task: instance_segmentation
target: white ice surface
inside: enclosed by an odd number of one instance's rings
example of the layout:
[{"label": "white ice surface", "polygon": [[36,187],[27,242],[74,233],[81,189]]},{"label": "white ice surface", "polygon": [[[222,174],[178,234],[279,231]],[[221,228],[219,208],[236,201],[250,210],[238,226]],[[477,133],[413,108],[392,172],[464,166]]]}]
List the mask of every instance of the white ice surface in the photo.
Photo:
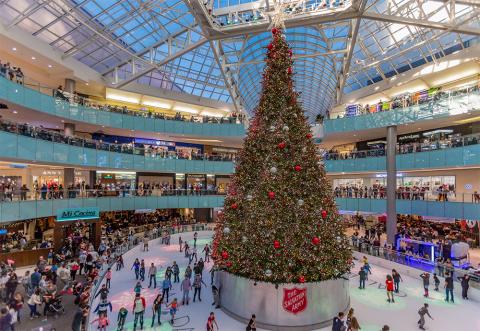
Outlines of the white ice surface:
[{"label": "white ice surface", "polygon": [[[395,303],[389,304],[386,300],[386,294],[384,289],[379,289],[378,284],[383,284],[388,270],[372,265],[373,274],[369,276],[366,290],[358,290],[358,277],[352,278],[350,282],[351,290],[351,306],[355,309],[355,313],[363,331],[379,331],[384,324],[388,324],[391,331],[403,331],[418,330],[416,323],[418,319],[417,310],[427,301],[430,306],[430,312],[434,320],[427,319],[426,329],[433,331],[480,331],[480,302],[466,301],[456,296],[455,304],[445,303],[443,291],[435,292],[431,286],[431,299],[423,299],[423,287],[420,278],[416,279],[403,275],[403,281],[400,285],[400,294],[405,297],[397,297]],[[219,309],[213,309],[209,271],[211,264],[207,264],[203,276],[208,288],[202,288],[202,302],[192,302],[187,306],[179,306],[176,324],[170,327],[168,310],[164,307],[162,317],[162,327],[157,326],[150,328],[152,312],[151,306],[163,279],[166,266],[171,265],[174,260],[180,265],[180,280],[189,261],[179,252],[178,241],[178,235],[173,235],[171,240],[172,245],[168,246],[160,245],[160,238],[150,241],[150,252],[143,252],[141,244],[124,255],[125,268],[119,272],[113,271],[112,284],[109,297],[113,306],[113,312],[108,314],[111,322],[108,330],[116,330],[116,319],[118,311],[123,304],[129,311],[125,330],[133,330],[133,322],[132,307],[134,295],[133,290],[136,283],[134,271],[130,269],[135,258],[145,259],[146,273],[152,261],[158,267],[157,280],[157,289],[148,289],[148,274],[143,284],[142,294],[145,298],[148,306],[145,315],[144,330],[154,330],[158,331],[175,330],[181,331],[194,330],[206,330],[206,321],[210,312],[214,310],[220,330],[224,331],[244,331],[246,326],[229,317]],[[212,232],[200,232],[197,247],[200,253],[208,239],[212,236]],[[171,298],[176,297],[181,300],[180,284],[176,283],[173,287]],[[180,235],[193,246],[193,233],[187,233]],[[94,302],[93,309],[98,302],[98,297]],[[96,325],[92,325],[91,330],[96,330]],[[331,328],[325,328],[320,331],[331,330]],[[354,275],[359,270],[355,268]]]}]

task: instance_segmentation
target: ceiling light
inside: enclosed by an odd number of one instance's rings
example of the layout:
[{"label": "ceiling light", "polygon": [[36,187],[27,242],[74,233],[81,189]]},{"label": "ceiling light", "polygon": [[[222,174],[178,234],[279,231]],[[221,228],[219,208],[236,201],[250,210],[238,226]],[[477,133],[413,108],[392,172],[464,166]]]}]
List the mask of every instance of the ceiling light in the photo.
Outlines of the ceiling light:
[{"label": "ceiling light", "polygon": [[85,83],[86,86],[90,86],[89,85],[88,81],[87,83]]},{"label": "ceiling light", "polygon": [[31,57],[32,60],[36,60],[36,57],[34,56]]},{"label": "ceiling light", "polygon": [[176,106],[175,105],[174,110],[180,112],[184,112],[188,113],[197,114],[198,112],[199,111],[191,108],[180,106]]},{"label": "ceiling light", "polygon": [[151,101],[142,101],[142,104],[146,106],[156,107],[157,108],[170,109],[171,107],[171,105],[170,104],[165,102]]},{"label": "ceiling light", "polygon": [[13,114],[17,114],[19,112],[15,110],[12,111]]},{"label": "ceiling light", "polygon": [[139,99],[137,98],[119,94],[109,93],[107,91],[106,98],[109,99],[124,102],[137,104],[139,103]]},{"label": "ceiling light", "polygon": [[65,120],[61,120],[62,123],[65,123]]},{"label": "ceiling light", "polygon": [[12,51],[17,51],[17,49],[18,48],[14,47],[13,46]]},{"label": "ceiling light", "polygon": [[52,65],[50,64],[48,64],[48,68],[52,68]]},{"label": "ceiling light", "polygon": [[375,91],[379,89],[381,87],[377,86],[374,88]]},{"label": "ceiling light", "polygon": [[222,142],[221,140],[211,139],[195,139],[185,138],[181,138],[182,140],[189,141],[206,142],[214,142],[218,143]]}]

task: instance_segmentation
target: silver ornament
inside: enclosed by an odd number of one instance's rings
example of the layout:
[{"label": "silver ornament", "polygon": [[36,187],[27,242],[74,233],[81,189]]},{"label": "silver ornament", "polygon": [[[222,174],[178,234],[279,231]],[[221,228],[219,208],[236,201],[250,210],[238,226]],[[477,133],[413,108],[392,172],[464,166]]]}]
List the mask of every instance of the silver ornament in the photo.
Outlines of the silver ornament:
[{"label": "silver ornament", "polygon": [[245,243],[248,239],[246,236],[242,236],[242,242]]},{"label": "silver ornament", "polygon": [[270,269],[266,269],[268,270],[265,270],[265,276],[267,277],[271,277],[273,273]]},{"label": "silver ornament", "polygon": [[303,206],[304,204],[304,200],[300,199],[297,201],[297,203],[299,206]]},{"label": "silver ornament", "polygon": [[246,197],[247,201],[252,201],[253,200],[253,196],[251,195],[247,195]]},{"label": "silver ornament", "polygon": [[302,150],[302,152],[306,152],[307,148],[305,147],[303,147]]},{"label": "silver ornament", "polygon": [[269,130],[271,131],[269,132],[274,132],[276,128],[274,128],[276,127],[272,125],[273,126],[270,126]]},{"label": "silver ornament", "polygon": [[336,239],[338,243],[339,241],[339,244],[342,240],[342,239],[339,235]]},{"label": "silver ornament", "polygon": [[225,227],[223,230],[224,234],[229,234],[230,232],[230,228],[229,227]]},{"label": "silver ornament", "polygon": [[286,124],[283,128],[284,131],[289,131],[289,128]]},{"label": "silver ornament", "polygon": [[273,166],[273,167],[270,168],[270,172],[272,173],[276,173],[277,172],[277,168]]}]

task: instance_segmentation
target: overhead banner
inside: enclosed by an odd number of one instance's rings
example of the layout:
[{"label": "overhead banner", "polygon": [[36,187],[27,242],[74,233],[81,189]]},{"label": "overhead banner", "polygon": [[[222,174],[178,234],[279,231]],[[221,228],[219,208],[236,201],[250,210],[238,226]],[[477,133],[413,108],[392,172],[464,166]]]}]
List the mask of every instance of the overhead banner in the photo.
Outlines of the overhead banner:
[{"label": "overhead banner", "polygon": [[99,218],[100,212],[98,207],[80,207],[78,208],[71,208],[61,209],[57,210],[57,221],[59,222],[63,221],[86,220]]}]

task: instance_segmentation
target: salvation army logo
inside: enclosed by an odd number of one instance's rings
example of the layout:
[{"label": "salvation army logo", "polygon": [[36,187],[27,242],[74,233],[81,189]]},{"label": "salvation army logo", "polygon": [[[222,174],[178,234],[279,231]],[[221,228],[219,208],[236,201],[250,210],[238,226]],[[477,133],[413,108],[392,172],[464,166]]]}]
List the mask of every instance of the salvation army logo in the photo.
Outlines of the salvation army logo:
[{"label": "salvation army logo", "polygon": [[305,310],[307,306],[307,289],[305,288],[301,289],[295,287],[291,289],[283,289],[284,296],[283,297],[283,308],[288,312],[295,314],[297,314]]}]

